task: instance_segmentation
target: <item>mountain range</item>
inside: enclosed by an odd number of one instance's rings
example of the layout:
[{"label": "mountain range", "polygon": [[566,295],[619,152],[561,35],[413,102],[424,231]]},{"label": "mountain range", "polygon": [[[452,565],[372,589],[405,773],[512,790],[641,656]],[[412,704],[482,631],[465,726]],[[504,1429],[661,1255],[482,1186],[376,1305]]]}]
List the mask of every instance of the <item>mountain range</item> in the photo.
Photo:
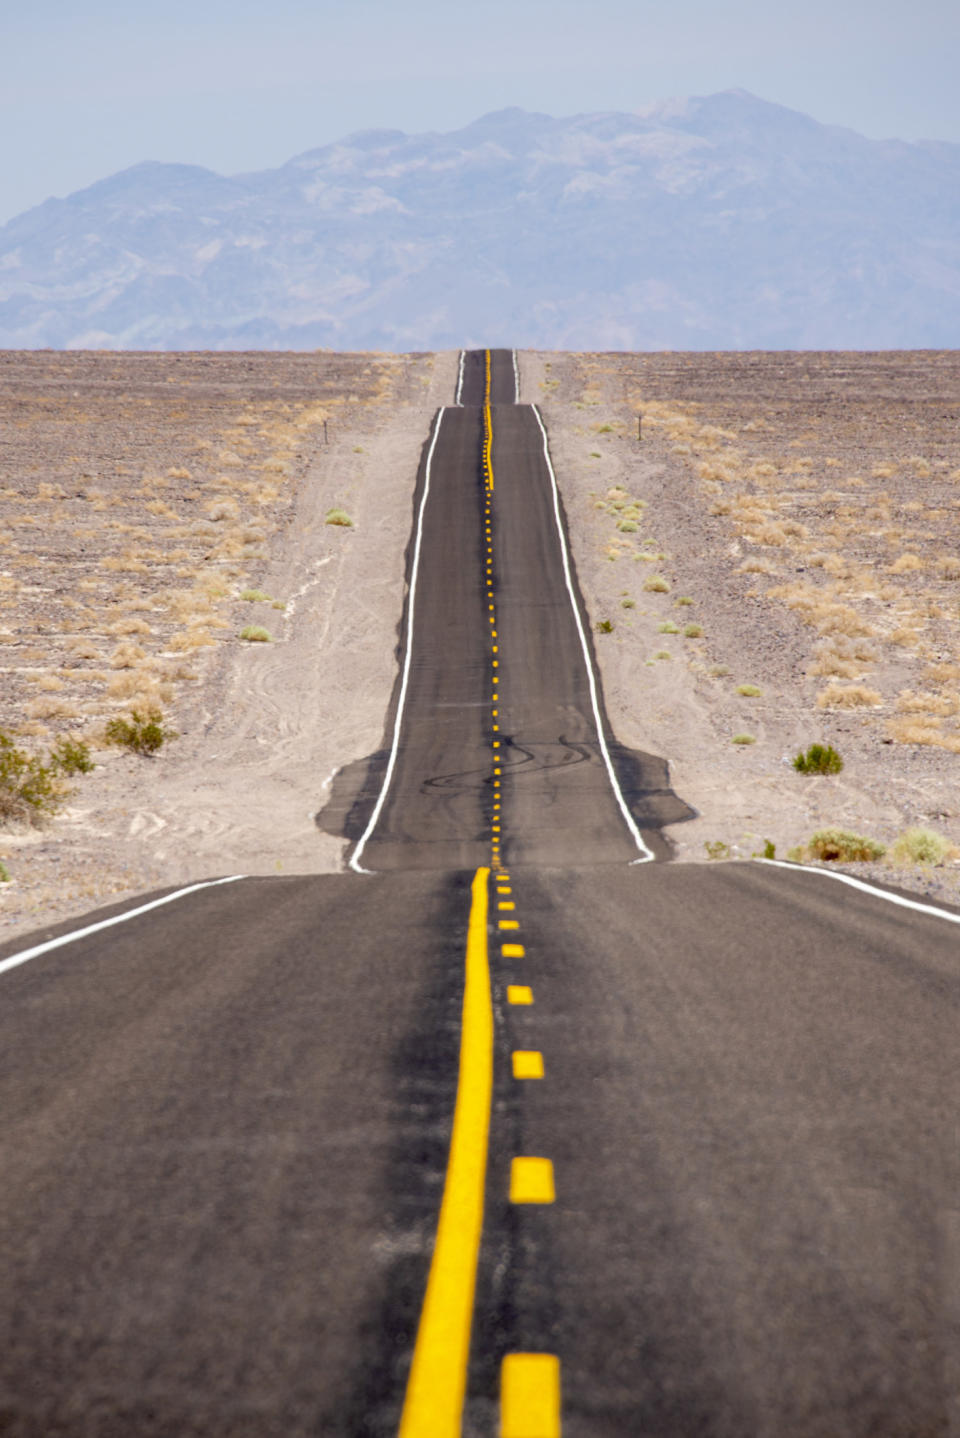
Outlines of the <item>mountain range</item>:
[{"label": "mountain range", "polygon": [[424,350],[490,344],[563,349],[953,348],[960,338],[960,144],[877,141],[736,90],[703,97],[661,102],[633,113],[597,113],[559,119],[514,108],[492,113],[451,134],[365,131],[297,156],[278,168],[226,177],[194,165],[140,163],[63,199],[51,199],[0,227],[0,346],[14,348]]}]

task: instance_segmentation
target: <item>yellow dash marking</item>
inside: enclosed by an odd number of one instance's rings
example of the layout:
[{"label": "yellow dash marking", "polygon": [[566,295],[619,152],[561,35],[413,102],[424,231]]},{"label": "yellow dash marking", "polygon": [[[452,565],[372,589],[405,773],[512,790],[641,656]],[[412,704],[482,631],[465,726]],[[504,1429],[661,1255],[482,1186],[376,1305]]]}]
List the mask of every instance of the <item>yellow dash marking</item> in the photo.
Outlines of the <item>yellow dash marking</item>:
[{"label": "yellow dash marking", "polygon": [[491,832],[495,834],[501,832],[501,825],[495,824],[491,826]]},{"label": "yellow dash marking", "polygon": [[518,1079],[542,1079],[544,1075],[544,1065],[542,1053],[538,1051],[512,1051],[512,1062],[513,1078]]},{"label": "yellow dash marking", "polygon": [[449,1156],[436,1239],[399,1430],[400,1438],[459,1438],[468,1360],[478,1252],[482,1227],[493,1068],[493,1024],[487,944],[488,868],[480,867],[474,877],[468,929],[459,1075]]},{"label": "yellow dash marking", "polygon": [[492,652],[497,654],[498,650],[498,645],[493,645],[492,648]]},{"label": "yellow dash marking", "polygon": [[501,946],[501,952],[503,957],[512,958],[525,957],[525,949],[523,945],[518,944],[506,943]]},{"label": "yellow dash marking", "polygon": [[492,637],[495,638],[497,637],[496,630],[494,630],[492,634]]},{"label": "yellow dash marking", "polygon": [[534,1001],[531,987],[520,985],[507,985],[507,1000],[510,1005],[532,1005]]},{"label": "yellow dash marking", "polygon": [[497,906],[500,911],[510,911],[515,910],[516,905],[514,901],[510,900],[499,900]]},{"label": "yellow dash marking", "polygon": [[517,1353],[505,1355],[501,1368],[500,1438],[560,1438],[561,1431],[560,1414],[560,1363],[556,1356],[543,1353]]},{"label": "yellow dash marking", "polygon": [[512,1203],[551,1203],[555,1201],[555,1191],[552,1161],[548,1158],[523,1156],[514,1158],[511,1163],[509,1198]]},{"label": "yellow dash marking", "polygon": [[510,894],[513,890],[508,886],[497,886],[497,894]]},{"label": "yellow dash marking", "polygon": [[520,926],[518,920],[504,919],[498,920],[498,927],[502,930],[514,930],[519,929]]}]

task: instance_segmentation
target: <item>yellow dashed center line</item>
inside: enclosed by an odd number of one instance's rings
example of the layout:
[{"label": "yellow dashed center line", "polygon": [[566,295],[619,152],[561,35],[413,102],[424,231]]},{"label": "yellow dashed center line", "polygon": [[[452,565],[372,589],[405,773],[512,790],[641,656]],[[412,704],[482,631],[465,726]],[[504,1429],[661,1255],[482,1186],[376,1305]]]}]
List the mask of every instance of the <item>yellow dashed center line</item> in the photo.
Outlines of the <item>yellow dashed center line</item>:
[{"label": "yellow dashed center line", "polygon": [[518,1079],[542,1079],[544,1075],[544,1064],[542,1055],[539,1051],[517,1050],[512,1052],[512,1062],[513,1078]]},{"label": "yellow dashed center line", "polygon": [[542,1157],[522,1156],[513,1158],[511,1165],[509,1195],[511,1203],[551,1203],[555,1201],[555,1187],[552,1160]]},{"label": "yellow dashed center line", "polygon": [[514,1353],[504,1358],[501,1370],[501,1409],[500,1438],[560,1438],[560,1365],[557,1356],[541,1353]]}]

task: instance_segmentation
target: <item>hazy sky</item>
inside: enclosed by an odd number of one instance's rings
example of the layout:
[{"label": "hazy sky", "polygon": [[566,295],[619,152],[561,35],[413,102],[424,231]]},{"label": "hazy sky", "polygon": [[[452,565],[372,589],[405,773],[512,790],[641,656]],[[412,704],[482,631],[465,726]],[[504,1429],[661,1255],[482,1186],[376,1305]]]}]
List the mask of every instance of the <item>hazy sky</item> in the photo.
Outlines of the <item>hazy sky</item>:
[{"label": "hazy sky", "polygon": [[955,0],[581,0],[442,0],[107,0],[0,0],[0,43],[4,57],[0,118],[4,140],[0,160],[0,223],[51,195],[63,195],[143,159],[197,163],[226,174],[267,167],[359,129],[449,130],[508,104],[561,116],[606,109],[631,110],[657,99],[739,87],[873,137],[960,139],[960,4]]}]

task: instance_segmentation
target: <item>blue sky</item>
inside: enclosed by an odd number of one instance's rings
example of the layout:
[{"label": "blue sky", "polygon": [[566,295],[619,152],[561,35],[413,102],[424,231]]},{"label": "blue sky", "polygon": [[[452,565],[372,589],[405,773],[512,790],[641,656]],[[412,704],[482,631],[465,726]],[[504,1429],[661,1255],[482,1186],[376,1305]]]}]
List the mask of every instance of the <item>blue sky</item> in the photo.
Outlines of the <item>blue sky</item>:
[{"label": "blue sky", "polygon": [[0,35],[5,61],[0,107],[0,223],[51,195],[63,195],[143,159],[197,163],[226,174],[268,167],[358,129],[449,130],[507,104],[563,116],[586,111],[635,109],[657,99],[739,87],[870,136],[960,140],[960,90],[955,73],[960,44],[960,6],[953,0],[805,0],[802,5],[765,0],[487,0],[482,6],[450,0],[271,0],[150,0],[0,0]]}]

